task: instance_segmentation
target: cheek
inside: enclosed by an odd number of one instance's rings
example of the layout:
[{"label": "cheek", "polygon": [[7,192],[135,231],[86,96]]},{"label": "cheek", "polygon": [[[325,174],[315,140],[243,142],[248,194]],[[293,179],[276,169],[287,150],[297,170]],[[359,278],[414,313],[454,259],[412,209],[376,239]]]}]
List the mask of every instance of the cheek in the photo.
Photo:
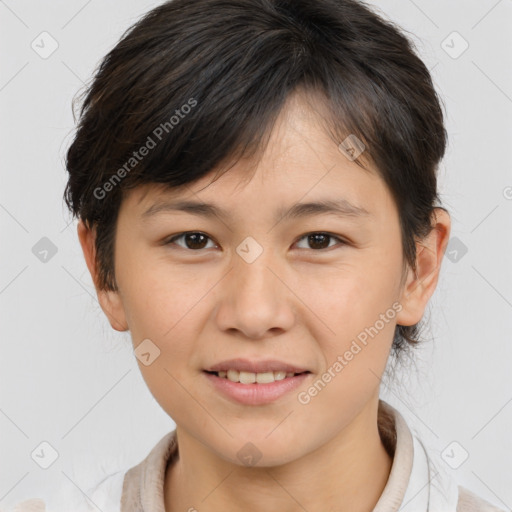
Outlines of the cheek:
[{"label": "cheek", "polygon": [[[323,335],[316,339],[321,348],[325,366],[319,375],[315,376],[313,387],[305,390],[304,400],[312,399],[308,411],[323,411],[325,423],[334,425],[353,414],[377,392],[389,355],[394,335],[396,311],[389,293],[376,290],[375,284],[365,280],[347,279],[343,284],[343,288],[335,287],[333,282],[324,297],[328,297],[323,305],[319,303],[319,310],[325,314],[322,318],[335,333],[323,331]],[[336,403],[336,408],[331,407]]]},{"label": "cheek", "polygon": [[[366,380],[370,386],[376,384],[380,375],[385,367],[393,339],[396,321],[395,284],[398,267],[382,261],[377,251],[376,256],[361,258],[357,264],[343,266],[338,268],[319,282],[317,276],[309,276],[308,281],[300,293],[309,298],[307,304],[315,315],[307,314],[311,321],[307,327],[315,336],[322,349],[325,366],[337,375],[344,374],[344,378],[338,378],[332,388],[351,386],[351,381],[361,386],[361,379]],[[343,358],[343,370],[337,373],[333,367],[339,355]],[[383,263],[383,271],[380,270],[376,261]]]},{"label": "cheek", "polygon": [[198,301],[204,293],[200,294],[198,289],[184,286],[180,283],[177,291],[178,280],[170,276],[164,279],[161,273],[155,267],[133,277],[130,293],[127,303],[129,311],[132,342],[135,350],[141,341],[149,339],[158,355],[150,365],[144,365],[138,357],[139,368],[150,392],[163,409],[175,420],[181,421],[182,411],[190,412],[192,418],[200,412],[194,405],[190,393],[192,388],[191,375],[195,370],[192,365],[197,348],[194,341],[199,338],[198,331],[201,327],[201,323],[196,321],[201,309]]},{"label": "cheek", "polygon": [[[165,262],[155,262],[131,272],[130,277],[126,280],[123,301],[129,324],[134,348],[143,340],[148,339],[155,344],[160,353],[155,366],[151,368],[140,365],[141,371],[147,373],[149,378],[157,384],[164,382],[169,386],[170,373],[181,382],[191,370],[198,350],[196,340],[200,339],[207,311],[209,297],[205,295],[205,290],[210,288],[208,281],[197,277],[193,279],[186,273],[182,272]],[[154,373],[159,374],[163,372],[163,378],[159,375],[154,377],[149,374]],[[175,385],[171,379],[171,386]]]},{"label": "cheek", "polygon": [[380,314],[390,308],[395,300],[396,290],[396,269],[390,270],[374,271],[364,265],[338,269],[328,275],[320,282],[316,279],[305,281],[301,292],[302,296],[307,297],[307,304],[311,309],[329,328],[331,337],[339,339],[345,339],[349,336],[353,336],[379,319]]},{"label": "cheek", "polygon": [[194,289],[199,285],[178,272],[171,265],[160,258],[156,258],[154,252],[132,250],[118,261],[116,269],[123,298],[123,305],[131,333],[135,344],[146,338],[155,338],[162,342],[172,336],[181,318],[185,318],[198,294]]}]

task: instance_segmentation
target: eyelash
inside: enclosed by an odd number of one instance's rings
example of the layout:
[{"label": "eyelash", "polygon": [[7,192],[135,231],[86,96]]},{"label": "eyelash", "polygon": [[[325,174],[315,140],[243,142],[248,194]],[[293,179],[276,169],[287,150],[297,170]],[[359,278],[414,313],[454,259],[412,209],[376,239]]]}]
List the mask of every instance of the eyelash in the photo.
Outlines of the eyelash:
[{"label": "eyelash", "polygon": [[[305,234],[298,239],[296,243],[311,235],[315,235],[320,234],[339,241],[341,246],[348,245],[348,242],[341,238],[337,236],[327,232],[310,232]],[[164,242],[164,245],[173,245],[175,240],[177,240],[189,234],[198,234],[206,236],[209,240],[213,240],[209,236],[202,232],[196,231],[188,231],[176,235]],[[331,249],[336,246],[326,247],[328,248],[318,249],[310,249],[311,251],[318,252],[322,252]],[[182,249],[195,252],[199,252],[206,249],[190,249],[186,247],[178,246]]]}]

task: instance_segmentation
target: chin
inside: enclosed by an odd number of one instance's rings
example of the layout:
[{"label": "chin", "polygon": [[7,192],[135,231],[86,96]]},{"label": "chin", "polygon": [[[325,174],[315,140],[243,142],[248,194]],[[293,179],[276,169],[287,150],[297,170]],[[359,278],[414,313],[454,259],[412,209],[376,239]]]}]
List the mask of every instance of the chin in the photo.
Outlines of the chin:
[{"label": "chin", "polygon": [[295,453],[294,447],[301,446],[304,450],[304,439],[295,441],[283,431],[281,437],[272,433],[269,437],[265,438],[272,429],[267,429],[264,434],[260,434],[257,438],[249,435],[241,435],[227,441],[228,446],[219,446],[215,451],[226,460],[242,467],[256,467],[260,468],[269,467],[275,467],[291,463],[302,455],[301,453]]}]

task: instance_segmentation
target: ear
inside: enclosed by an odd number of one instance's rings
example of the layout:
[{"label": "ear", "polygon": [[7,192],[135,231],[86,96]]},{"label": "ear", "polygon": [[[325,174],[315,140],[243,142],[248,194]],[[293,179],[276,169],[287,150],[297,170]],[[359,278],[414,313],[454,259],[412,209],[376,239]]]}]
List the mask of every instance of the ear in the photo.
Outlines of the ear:
[{"label": "ear", "polygon": [[124,309],[121,298],[118,291],[113,291],[100,289],[98,283],[98,274],[96,264],[96,249],[95,245],[96,233],[96,226],[91,229],[86,226],[80,218],[77,226],[77,230],[79,239],[86,262],[88,268],[95,286],[98,300],[103,311],[107,317],[113,329],[121,332],[129,330]]},{"label": "ear", "polygon": [[405,326],[415,325],[421,320],[429,300],[436,288],[440,272],[442,260],[448,243],[451,227],[450,215],[446,211],[440,208],[436,208],[433,213],[434,221],[434,227],[426,238],[417,243],[416,273],[410,268],[404,285],[401,291],[400,301],[402,309],[397,316],[397,324]]}]

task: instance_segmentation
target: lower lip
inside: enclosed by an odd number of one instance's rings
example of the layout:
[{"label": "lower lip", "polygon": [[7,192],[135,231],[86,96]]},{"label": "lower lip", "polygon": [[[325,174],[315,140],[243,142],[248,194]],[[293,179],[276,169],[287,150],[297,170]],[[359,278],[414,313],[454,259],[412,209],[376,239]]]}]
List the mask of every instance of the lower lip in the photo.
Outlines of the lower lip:
[{"label": "lower lip", "polygon": [[208,379],[217,389],[230,398],[239,403],[249,405],[261,405],[273,402],[288,393],[294,390],[304,382],[311,374],[307,373],[300,374],[270,383],[262,384],[257,383],[249,384],[235,383],[226,378],[222,378],[214,374],[203,372]]}]

